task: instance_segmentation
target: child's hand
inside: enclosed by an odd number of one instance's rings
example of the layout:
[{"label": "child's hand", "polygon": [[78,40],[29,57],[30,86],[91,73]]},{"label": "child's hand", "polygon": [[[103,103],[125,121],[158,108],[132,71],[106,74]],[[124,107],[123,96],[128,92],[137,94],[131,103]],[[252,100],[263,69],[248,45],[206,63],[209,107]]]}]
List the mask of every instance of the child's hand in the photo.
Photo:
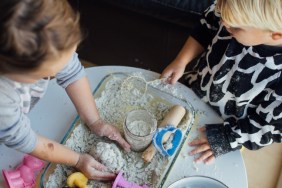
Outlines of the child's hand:
[{"label": "child's hand", "polygon": [[[202,135],[200,138],[195,139],[188,144],[191,146],[196,146],[196,148],[189,152],[189,155],[194,155],[198,153],[201,153],[199,157],[195,159],[195,162],[199,162],[203,161],[204,163],[208,164],[214,161],[215,160],[215,156],[214,156],[209,143],[207,137]],[[202,132],[205,132],[205,127],[201,127],[201,128],[197,129]]]},{"label": "child's hand", "polygon": [[171,84],[175,84],[183,74],[185,69],[185,66],[181,66],[179,62],[175,60],[165,68],[161,75],[161,78],[167,78],[167,83]]},{"label": "child's hand", "polygon": [[116,174],[108,172],[107,171],[107,167],[96,161],[93,157],[88,154],[80,154],[79,159],[75,167],[81,171],[84,175],[90,179],[101,180],[113,180],[116,176]]},{"label": "child's hand", "polygon": [[99,119],[89,126],[91,130],[91,131],[100,136],[105,136],[112,140],[113,140],[119,143],[124,150],[128,152],[130,151],[130,145],[124,140],[119,131],[116,127],[106,122],[101,119]]}]

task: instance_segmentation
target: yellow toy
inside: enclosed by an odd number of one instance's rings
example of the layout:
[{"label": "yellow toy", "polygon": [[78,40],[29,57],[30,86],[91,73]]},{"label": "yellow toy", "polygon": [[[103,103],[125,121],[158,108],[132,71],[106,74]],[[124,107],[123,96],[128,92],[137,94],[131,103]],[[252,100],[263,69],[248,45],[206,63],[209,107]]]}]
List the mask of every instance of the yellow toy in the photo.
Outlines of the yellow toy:
[{"label": "yellow toy", "polygon": [[85,175],[80,172],[74,172],[76,173],[72,173],[67,179],[67,185],[72,188],[74,187],[83,188],[88,188],[87,184],[88,180],[88,179]]}]

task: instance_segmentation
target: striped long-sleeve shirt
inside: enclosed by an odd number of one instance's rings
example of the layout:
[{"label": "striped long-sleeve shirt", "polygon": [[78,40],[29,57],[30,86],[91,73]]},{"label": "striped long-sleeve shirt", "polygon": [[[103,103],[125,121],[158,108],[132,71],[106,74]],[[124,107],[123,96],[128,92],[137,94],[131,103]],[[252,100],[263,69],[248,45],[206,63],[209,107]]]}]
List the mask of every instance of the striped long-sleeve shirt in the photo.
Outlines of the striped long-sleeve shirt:
[{"label": "striped long-sleeve shirt", "polygon": [[[30,124],[31,123],[27,116],[27,114],[41,97],[43,97],[48,85],[49,79],[41,79],[34,83],[30,84],[22,83],[14,81],[9,79],[4,76],[0,76],[0,145],[1,143],[11,148],[13,148],[26,153],[29,153],[33,151],[36,145],[37,141],[37,137],[35,132],[31,129]],[[56,75],[57,83],[65,88],[70,84],[79,79],[85,76],[84,68],[80,63],[78,59],[76,52],[72,57],[68,64]]]}]

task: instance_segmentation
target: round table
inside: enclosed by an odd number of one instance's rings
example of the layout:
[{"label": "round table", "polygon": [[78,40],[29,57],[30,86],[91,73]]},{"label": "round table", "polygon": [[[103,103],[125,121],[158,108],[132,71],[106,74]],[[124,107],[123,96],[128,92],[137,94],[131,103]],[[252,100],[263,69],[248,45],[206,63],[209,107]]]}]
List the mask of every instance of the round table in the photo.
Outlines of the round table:
[{"label": "round table", "polygon": [[[185,177],[197,175],[206,176],[217,179],[231,188],[248,188],[246,171],[243,159],[240,151],[234,151],[222,156],[218,157],[215,162],[209,165],[206,165],[202,163],[197,164],[193,162],[194,157],[187,154],[192,148],[186,143],[184,143],[179,156],[174,165],[166,182],[163,187],[167,187],[174,182]],[[29,114],[32,128],[38,133],[57,141],[60,142],[77,114],[75,109],[63,88],[57,85],[55,80],[51,80],[45,96],[43,97]],[[186,141],[186,142],[190,141],[198,135],[196,127],[208,123],[219,123],[223,121],[213,110],[196,96],[191,89],[179,83],[178,82],[175,86],[182,95],[187,95],[191,100],[189,101],[197,112],[199,120],[197,124],[191,130]],[[86,70],[92,89],[96,88],[99,82],[107,75],[114,72],[141,72],[148,77],[153,79],[159,77],[159,74],[146,70],[138,68],[121,66],[99,66],[88,68]],[[3,145],[0,145],[0,165],[1,169],[14,169],[22,160],[23,154],[8,148]],[[7,187],[2,175],[0,177],[0,187]]]}]

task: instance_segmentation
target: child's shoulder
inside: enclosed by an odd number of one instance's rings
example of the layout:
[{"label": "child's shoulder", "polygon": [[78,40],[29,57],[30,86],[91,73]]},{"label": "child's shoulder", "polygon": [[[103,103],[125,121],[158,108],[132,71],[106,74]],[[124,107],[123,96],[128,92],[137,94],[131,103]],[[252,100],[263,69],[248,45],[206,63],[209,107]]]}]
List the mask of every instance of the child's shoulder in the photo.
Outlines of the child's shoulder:
[{"label": "child's shoulder", "polygon": [[3,102],[8,103],[6,102],[12,103],[10,102],[14,103],[14,102],[19,100],[19,96],[15,89],[14,88],[12,84],[8,79],[3,76],[0,76],[0,99],[1,103]]}]

